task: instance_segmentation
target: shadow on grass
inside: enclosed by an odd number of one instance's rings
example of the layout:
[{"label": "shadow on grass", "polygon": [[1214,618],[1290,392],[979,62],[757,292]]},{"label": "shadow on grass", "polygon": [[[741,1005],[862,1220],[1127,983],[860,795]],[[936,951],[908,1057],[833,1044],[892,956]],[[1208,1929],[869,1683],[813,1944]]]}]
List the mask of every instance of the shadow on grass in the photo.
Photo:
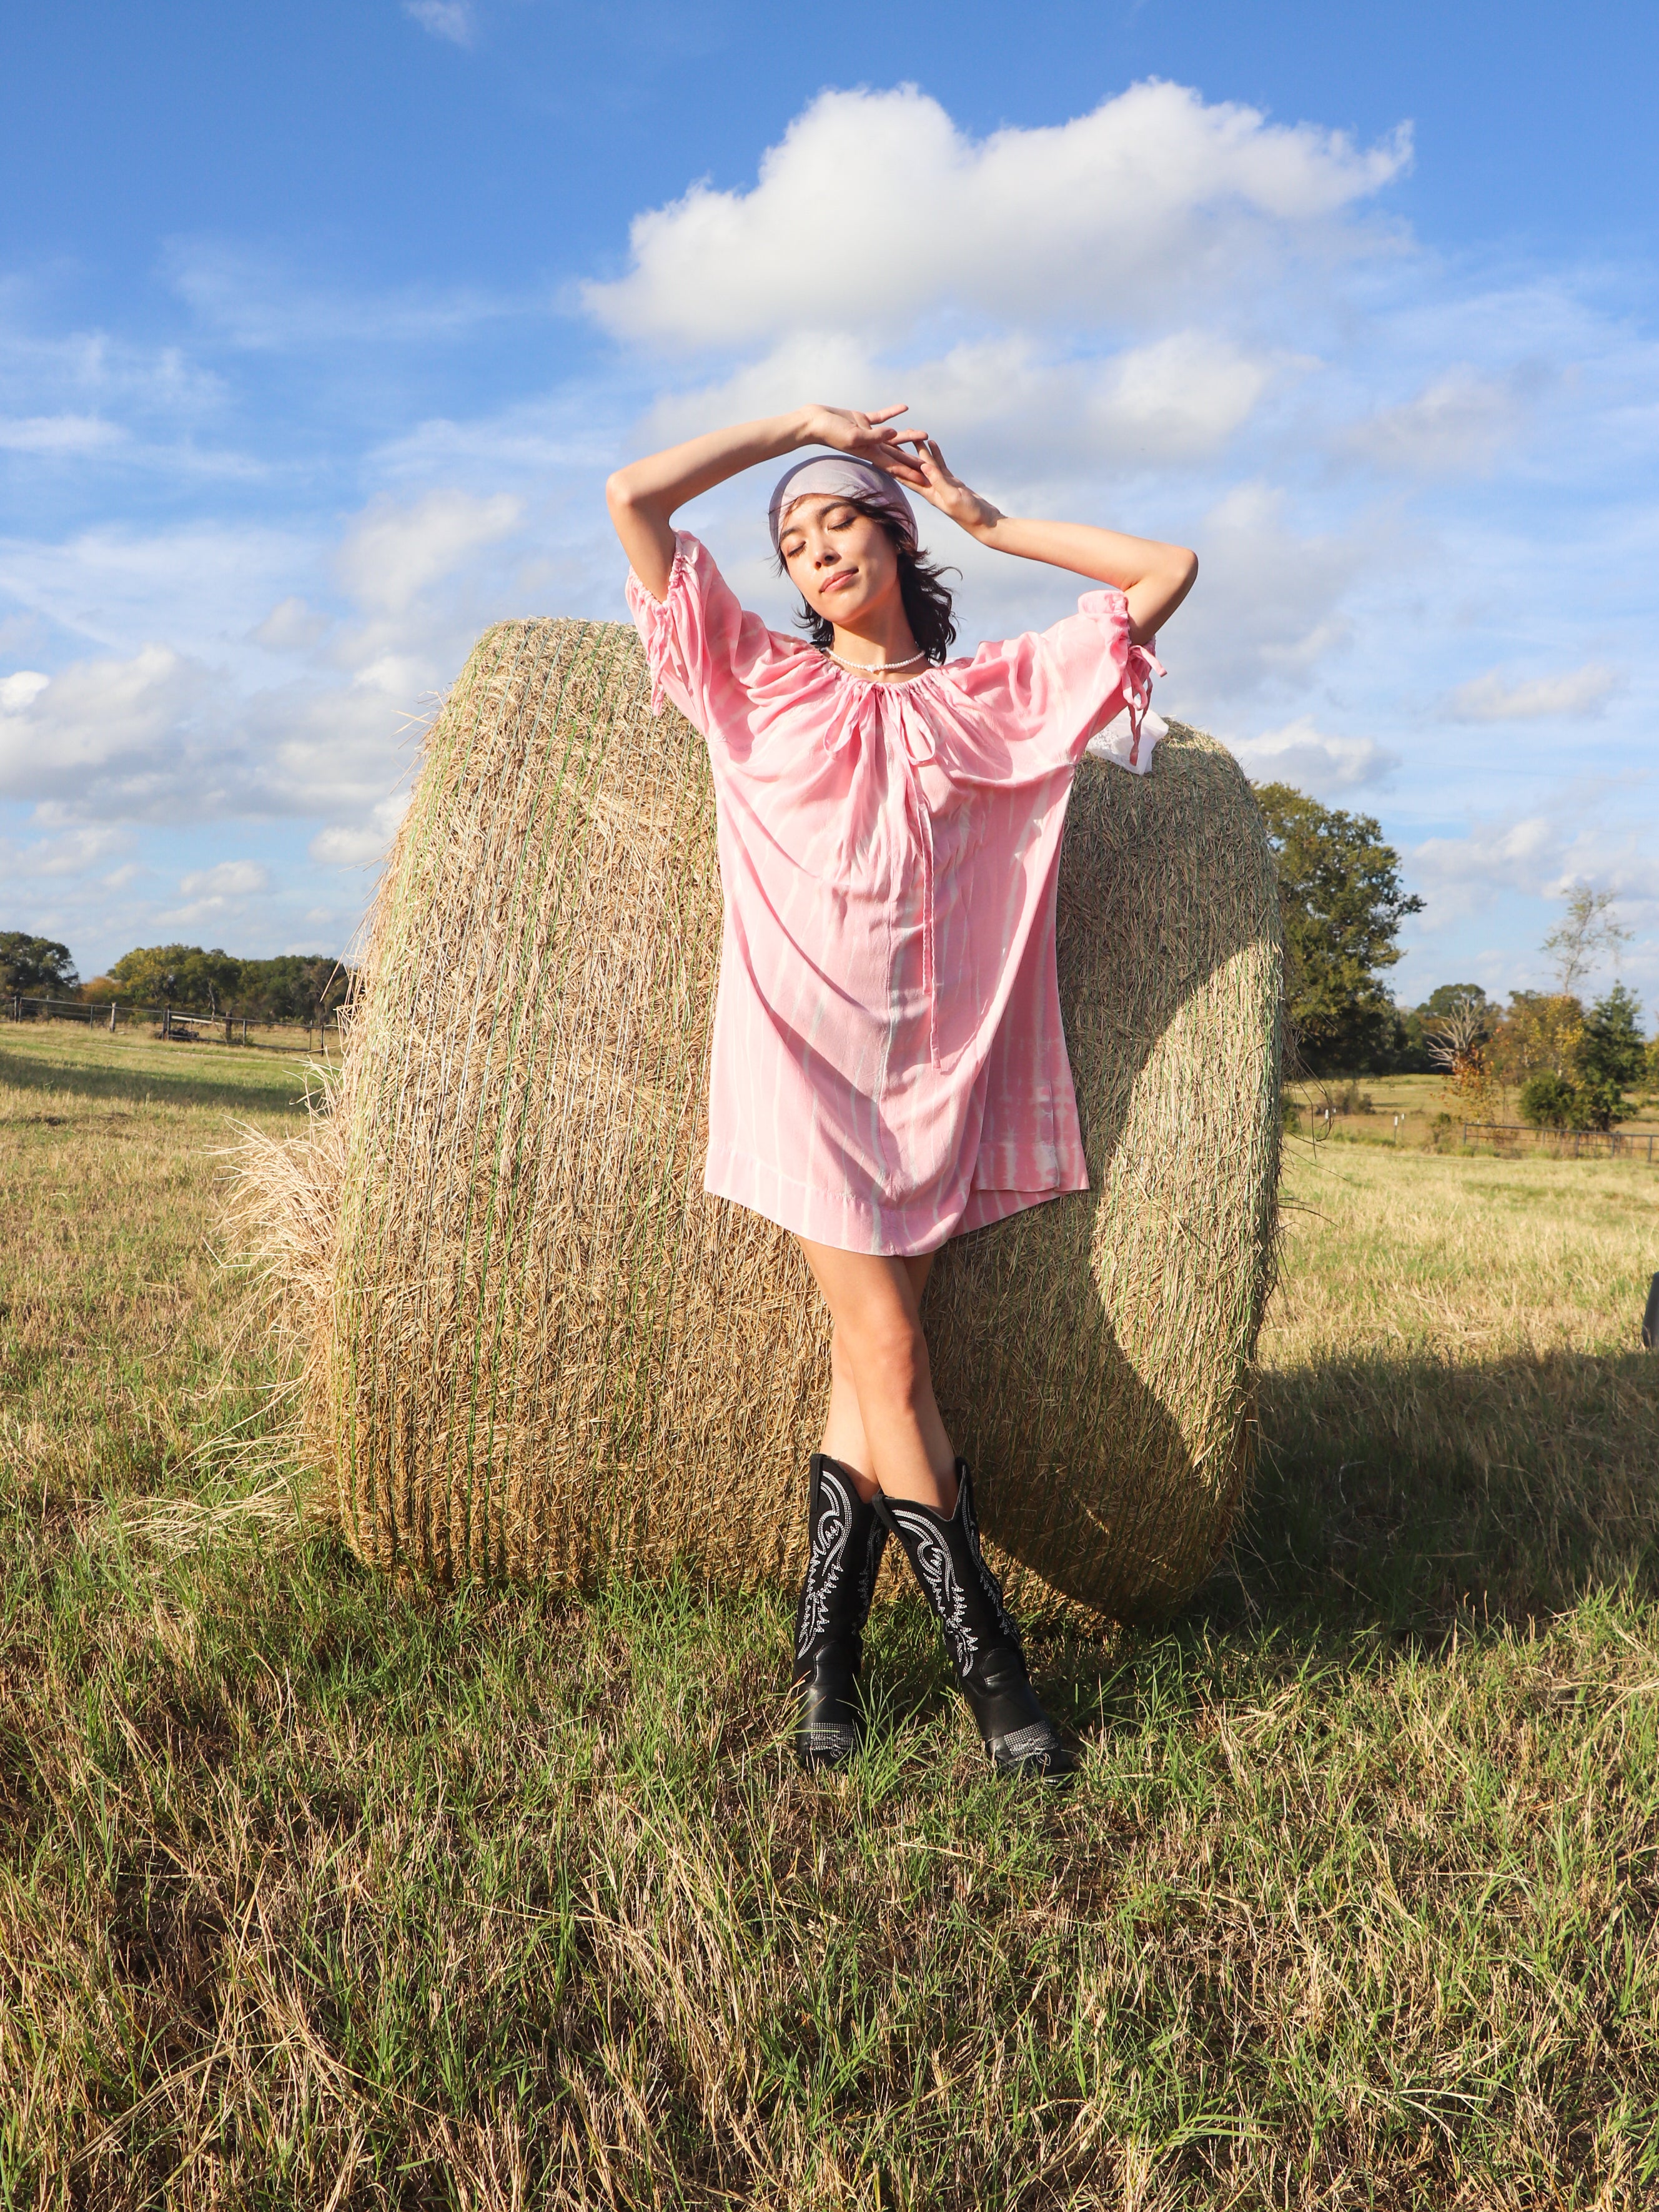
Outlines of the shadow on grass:
[{"label": "shadow on grass", "polygon": [[1434,1636],[1470,1619],[1517,1623],[1556,1613],[1593,1590],[1636,1587],[1659,1595],[1659,1358],[1640,1350],[1592,1355],[1563,1349],[1458,1362],[1422,1355],[1352,1357],[1263,1377],[1261,1472],[1225,1562],[1199,1594],[1193,1613],[1218,1627],[1231,1622],[1298,1621],[1343,1632],[1382,1631]]},{"label": "shadow on grass", "polygon": [[[1032,1677],[1054,1718],[1086,1739],[1134,1722],[1148,1697],[1184,1704],[1216,1674],[1243,1665],[1254,1676],[1411,1658],[1449,1641],[1525,1627],[1597,1595],[1659,1599],[1659,1356],[1638,1350],[1597,1355],[1562,1350],[1455,1363],[1425,1356],[1349,1358],[1264,1376],[1261,1474],[1226,1555],[1188,1606],[1164,1620],[1092,1638],[1067,1630],[1031,1637]],[[884,1712],[896,1729],[931,1719],[951,1693],[943,1661],[929,1655],[921,1621],[896,1621],[883,1638]]]},{"label": "shadow on grass", "polygon": [[[1027,1637],[1033,1681],[1053,1718],[1084,1741],[1143,1727],[1149,1711],[1176,1716],[1248,1679],[1255,1690],[1308,1673],[1413,1662],[1457,1635],[1464,1641],[1545,1620],[1597,1593],[1659,1598],[1659,1355],[1555,1352],[1469,1362],[1381,1356],[1330,1361],[1264,1377],[1261,1473],[1227,1556],[1188,1606],[1164,1620],[1096,1635],[1036,1627]],[[899,1560],[883,1568],[895,1601],[878,1604],[866,1640],[870,1748],[878,1759],[903,1753],[918,1735],[954,1717],[958,1702],[936,1627]],[[775,1650],[762,1634],[755,1659],[786,1711],[788,1632],[781,1599]],[[686,1601],[720,1609],[732,1601],[708,1591]]]},{"label": "shadow on grass", "polygon": [[[68,1094],[92,1100],[143,1106],[146,1104],[219,1107],[269,1113],[303,1112],[301,1078],[290,1064],[252,1072],[255,1079],[222,1082],[193,1068],[174,1070],[149,1064],[126,1068],[26,1054],[0,1047],[0,1084],[21,1091]],[[197,1045],[167,1048],[186,1054],[202,1049]]]}]

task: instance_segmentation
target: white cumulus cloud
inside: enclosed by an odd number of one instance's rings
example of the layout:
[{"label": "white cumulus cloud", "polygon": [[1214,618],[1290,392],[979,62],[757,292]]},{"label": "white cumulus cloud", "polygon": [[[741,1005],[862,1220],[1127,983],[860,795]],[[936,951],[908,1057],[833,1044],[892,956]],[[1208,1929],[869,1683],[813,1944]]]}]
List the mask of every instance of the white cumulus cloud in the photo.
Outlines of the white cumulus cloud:
[{"label": "white cumulus cloud", "polygon": [[1319,732],[1311,716],[1303,716],[1281,728],[1230,747],[1254,781],[1284,781],[1322,800],[1381,781],[1401,765],[1399,757],[1369,738],[1330,737]]},{"label": "white cumulus cloud", "polygon": [[1621,678],[1618,671],[1597,662],[1557,674],[1508,683],[1496,669],[1463,684],[1452,692],[1449,705],[1454,718],[1467,723],[1601,715],[1610,696],[1620,687]]},{"label": "white cumulus cloud", "polygon": [[167,647],[151,642],[129,659],[81,661],[45,682],[33,671],[8,678],[0,696],[0,796],[80,801],[112,785],[122,791],[125,803],[141,806],[173,779],[169,771],[185,753],[199,750],[198,711],[214,688],[209,672]]},{"label": "white cumulus cloud", "polygon": [[918,88],[823,92],[765,155],[752,191],[721,191],[700,183],[673,204],[641,214],[631,226],[632,268],[620,279],[583,288],[587,308],[619,337],[728,348],[803,329],[894,329],[938,308],[1066,322],[1139,319],[1149,301],[1231,281],[1296,233],[1332,236],[1338,219],[1397,177],[1411,159],[1408,131],[1363,151],[1341,132],[1271,125],[1256,109],[1206,102],[1189,88],[1153,81],[1136,85],[1083,117],[1048,128],[1007,128],[975,141]]}]

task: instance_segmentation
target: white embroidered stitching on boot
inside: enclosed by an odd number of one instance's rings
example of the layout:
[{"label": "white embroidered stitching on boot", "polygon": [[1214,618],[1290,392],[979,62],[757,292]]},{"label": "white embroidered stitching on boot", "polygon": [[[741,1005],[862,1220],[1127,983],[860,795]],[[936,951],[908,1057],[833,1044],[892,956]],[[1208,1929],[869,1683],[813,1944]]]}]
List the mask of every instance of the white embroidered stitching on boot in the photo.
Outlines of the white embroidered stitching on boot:
[{"label": "white embroidered stitching on boot", "polygon": [[928,1521],[918,1516],[906,1514],[902,1505],[896,1504],[891,1508],[895,1520],[915,1540],[915,1563],[939,1618],[944,1634],[959,1673],[967,1674],[979,1647],[979,1639],[967,1625],[965,1595],[957,1580],[948,1552]]},{"label": "white embroidered stitching on boot", "polygon": [[829,1604],[840,1582],[844,1553],[852,1528],[852,1503],[848,1491],[826,1465],[821,1471],[820,1512],[810,1533],[809,1560],[801,1603],[801,1621],[795,1655],[802,1658],[827,1626]]}]

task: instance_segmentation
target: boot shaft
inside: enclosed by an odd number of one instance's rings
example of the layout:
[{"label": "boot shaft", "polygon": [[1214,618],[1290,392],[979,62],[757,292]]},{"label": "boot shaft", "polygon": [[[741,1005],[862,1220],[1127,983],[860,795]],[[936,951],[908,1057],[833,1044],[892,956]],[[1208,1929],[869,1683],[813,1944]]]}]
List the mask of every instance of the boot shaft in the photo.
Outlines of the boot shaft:
[{"label": "boot shaft", "polygon": [[875,1508],[902,1544],[921,1587],[939,1621],[945,1644],[960,1681],[981,1671],[994,1652],[1022,1650],[1018,1628],[1005,1606],[1000,1583],[983,1559],[973,1500],[971,1473],[964,1461],[957,1460],[957,1496],[955,1509],[948,1516],[916,1501],[879,1498]]},{"label": "boot shaft", "polygon": [[795,1653],[798,1668],[830,1644],[851,1641],[850,1663],[856,1669],[861,1638],[889,1531],[872,1504],[860,1499],[848,1469],[826,1455],[811,1455],[808,1507],[809,1556],[796,1619]]}]

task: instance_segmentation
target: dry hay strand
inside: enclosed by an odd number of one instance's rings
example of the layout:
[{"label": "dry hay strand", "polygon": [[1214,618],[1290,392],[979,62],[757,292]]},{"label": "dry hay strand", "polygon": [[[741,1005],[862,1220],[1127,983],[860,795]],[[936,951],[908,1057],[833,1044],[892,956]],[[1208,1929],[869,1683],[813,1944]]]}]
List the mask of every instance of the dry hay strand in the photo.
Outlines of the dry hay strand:
[{"label": "dry hay strand", "polygon": [[[362,1558],[439,1580],[485,1571],[587,1585],[611,1571],[659,1576],[677,1562],[738,1588],[793,1579],[804,1556],[804,1474],[828,1389],[828,1322],[793,1238],[747,1211],[703,1194],[708,1061],[722,921],[711,782],[702,739],[677,714],[650,714],[647,672],[631,629],[546,619],[501,624],[481,640],[427,738],[424,763],[373,914],[340,1078],[303,1146],[249,1154],[254,1243],[289,1290],[289,1325],[302,1345],[304,1442]],[[1179,1601],[1216,1560],[1254,1459],[1254,1353],[1272,1256],[1279,1139],[1280,929],[1273,870],[1258,808],[1232,757],[1205,735],[1174,725],[1144,780],[1085,759],[1074,785],[1058,885],[1060,986],[1093,1186],[950,1243],[935,1266],[925,1312],[940,1406],[977,1478],[989,1544],[1027,1612],[1133,1616]]]}]

